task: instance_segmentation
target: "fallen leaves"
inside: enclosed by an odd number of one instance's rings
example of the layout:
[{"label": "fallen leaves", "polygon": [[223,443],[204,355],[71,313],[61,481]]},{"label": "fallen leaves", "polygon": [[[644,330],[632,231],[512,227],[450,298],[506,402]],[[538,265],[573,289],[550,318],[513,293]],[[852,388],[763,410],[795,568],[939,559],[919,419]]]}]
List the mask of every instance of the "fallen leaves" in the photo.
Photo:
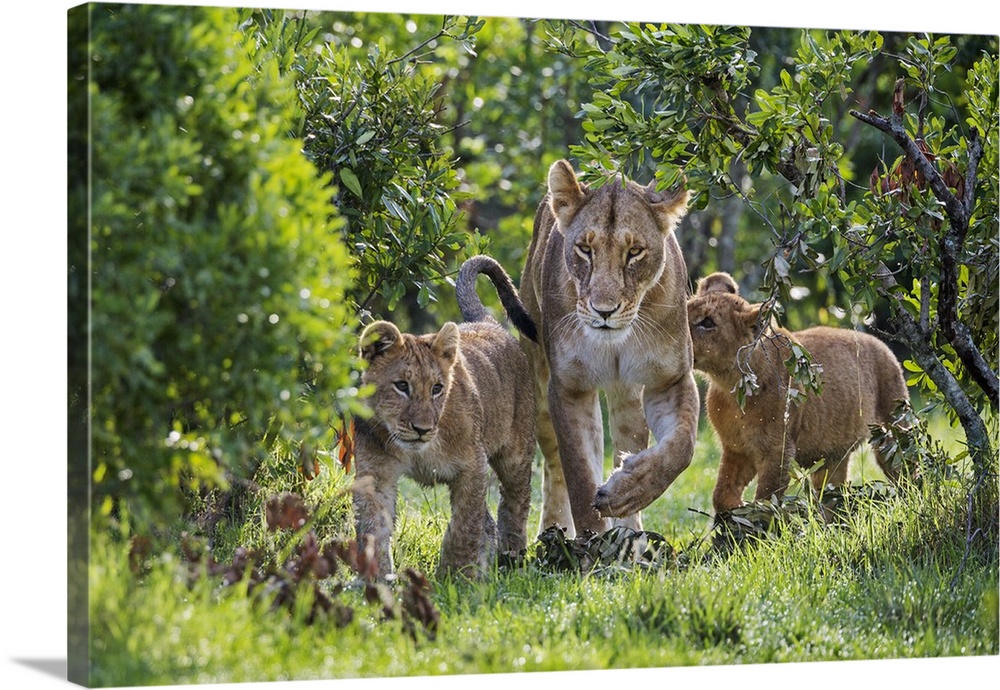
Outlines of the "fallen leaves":
[{"label": "fallen leaves", "polygon": [[884,500],[896,495],[896,488],[884,482],[867,482],[863,484],[838,487],[828,486],[819,498],[791,495],[752,502],[717,515],[713,525],[713,548],[718,552],[726,553],[747,547],[792,527],[801,529],[805,521],[811,518],[829,525],[841,524],[843,519],[852,508],[862,502]]},{"label": "fallen leaves", "polygon": [[338,627],[344,627],[354,620],[355,608],[341,600],[342,593],[356,585],[363,586],[365,603],[380,605],[381,620],[399,620],[404,631],[416,641],[421,628],[428,639],[435,639],[440,616],[430,597],[430,585],[422,574],[412,569],[405,569],[403,577],[391,584],[380,576],[377,560],[370,544],[359,546],[356,540],[321,542],[313,530],[307,528],[310,516],[304,501],[295,493],[283,493],[267,500],[264,507],[266,526],[270,532],[293,531],[284,556],[238,547],[228,563],[217,562],[207,548],[198,540],[186,534],[182,536],[181,551],[189,567],[189,576],[193,579],[200,576],[220,577],[227,588],[242,582],[248,594],[269,601],[272,611],[304,612],[304,623],[311,625],[319,621],[331,622]]},{"label": "fallen leaves", "polygon": [[677,553],[662,535],[654,532],[633,530],[625,527],[615,527],[602,534],[586,532],[574,538],[567,538],[561,528],[551,527],[539,534],[534,563],[541,569],[560,571],[575,571],[589,573],[596,571],[620,571],[635,568],[654,568],[675,563]]}]

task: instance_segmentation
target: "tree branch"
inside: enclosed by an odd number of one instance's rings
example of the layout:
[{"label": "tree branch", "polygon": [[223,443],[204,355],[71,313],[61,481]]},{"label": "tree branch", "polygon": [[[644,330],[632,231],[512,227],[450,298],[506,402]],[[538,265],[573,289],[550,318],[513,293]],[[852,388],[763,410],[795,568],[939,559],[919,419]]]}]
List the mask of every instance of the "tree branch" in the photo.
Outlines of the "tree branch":
[{"label": "tree branch", "polygon": [[944,206],[949,220],[948,229],[940,238],[942,278],[939,287],[938,317],[942,330],[971,377],[986,394],[993,408],[997,409],[1000,402],[1000,381],[997,374],[987,362],[974,342],[970,329],[959,317],[957,308],[960,255],[969,228],[979,161],[983,153],[982,143],[976,130],[972,131],[969,140],[969,157],[962,200],[952,192],[937,168],[905,130],[900,110],[896,105],[901,102],[901,80],[898,80],[894,111],[892,118],[885,118],[872,111],[866,115],[851,109],[851,115],[887,134],[900,146],[906,157],[927,182],[935,196]]},{"label": "tree branch", "polygon": [[[993,451],[989,433],[984,422],[955,376],[939,360],[934,349],[931,331],[924,330],[912,315],[903,308],[893,309],[892,319],[897,329],[896,339],[910,348],[913,358],[936,384],[939,390],[958,416],[966,435],[966,440],[978,474],[990,471],[993,458]],[[890,294],[898,284],[895,278],[886,266],[880,262],[873,275],[880,283],[885,294]]]}]

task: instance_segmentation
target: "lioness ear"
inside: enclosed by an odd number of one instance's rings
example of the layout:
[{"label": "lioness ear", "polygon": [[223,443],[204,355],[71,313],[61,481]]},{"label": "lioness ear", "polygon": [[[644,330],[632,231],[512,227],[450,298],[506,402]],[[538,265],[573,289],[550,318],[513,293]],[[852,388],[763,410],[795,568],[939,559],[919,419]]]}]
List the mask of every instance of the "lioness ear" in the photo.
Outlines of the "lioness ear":
[{"label": "lioness ear", "polygon": [[394,324],[384,321],[377,321],[367,326],[362,333],[359,340],[360,356],[369,363],[376,357],[384,353],[402,341],[402,334]]},{"label": "lioness ear", "polygon": [[739,295],[739,287],[735,280],[728,273],[722,272],[717,272],[703,278],[698,281],[696,294],[701,295],[713,292],[724,292],[736,295]]},{"label": "lioness ear", "polygon": [[447,322],[435,336],[432,342],[432,350],[436,356],[446,361],[450,367],[456,359],[458,354],[460,337],[459,330],[455,323]]},{"label": "lioness ear", "polygon": [[651,205],[666,232],[671,232],[686,214],[690,195],[684,181],[678,188],[656,191],[656,183],[654,179],[645,189],[647,200]]},{"label": "lioness ear", "polygon": [[580,184],[572,167],[566,160],[558,160],[550,167],[548,178],[549,204],[551,210],[563,228],[569,225],[579,208],[585,197],[584,189]]}]

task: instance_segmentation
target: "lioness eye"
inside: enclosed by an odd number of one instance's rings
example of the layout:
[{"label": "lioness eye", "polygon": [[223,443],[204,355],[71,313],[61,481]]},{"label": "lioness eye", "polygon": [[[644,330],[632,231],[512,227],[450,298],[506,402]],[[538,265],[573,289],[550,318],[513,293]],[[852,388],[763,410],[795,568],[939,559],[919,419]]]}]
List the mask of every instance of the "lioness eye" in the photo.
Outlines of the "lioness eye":
[{"label": "lioness eye", "polygon": [[696,327],[706,330],[710,330],[715,329],[716,325],[714,321],[711,317],[706,316],[695,324]]},{"label": "lioness eye", "polygon": [[409,387],[407,382],[400,380],[401,381],[396,381],[392,384],[398,392],[404,395],[409,395]]},{"label": "lioness eye", "polygon": [[436,397],[442,393],[443,389],[443,384],[437,382],[432,388],[432,395]]},{"label": "lioness eye", "polygon": [[576,251],[582,256],[589,259],[591,254],[591,250],[590,246],[583,243],[579,243],[575,245]]}]

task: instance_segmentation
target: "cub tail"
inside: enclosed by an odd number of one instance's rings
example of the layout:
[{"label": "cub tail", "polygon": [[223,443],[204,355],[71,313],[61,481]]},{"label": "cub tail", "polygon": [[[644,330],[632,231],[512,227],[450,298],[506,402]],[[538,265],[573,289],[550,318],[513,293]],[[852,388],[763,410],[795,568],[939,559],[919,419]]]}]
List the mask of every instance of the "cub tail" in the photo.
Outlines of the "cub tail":
[{"label": "cub tail", "polygon": [[519,331],[534,342],[538,342],[536,326],[526,310],[510,277],[496,260],[486,255],[477,255],[466,260],[460,268],[456,283],[456,293],[458,305],[465,321],[482,321],[490,318],[476,291],[476,278],[481,273],[488,276],[496,288],[501,302],[510,320]]}]

